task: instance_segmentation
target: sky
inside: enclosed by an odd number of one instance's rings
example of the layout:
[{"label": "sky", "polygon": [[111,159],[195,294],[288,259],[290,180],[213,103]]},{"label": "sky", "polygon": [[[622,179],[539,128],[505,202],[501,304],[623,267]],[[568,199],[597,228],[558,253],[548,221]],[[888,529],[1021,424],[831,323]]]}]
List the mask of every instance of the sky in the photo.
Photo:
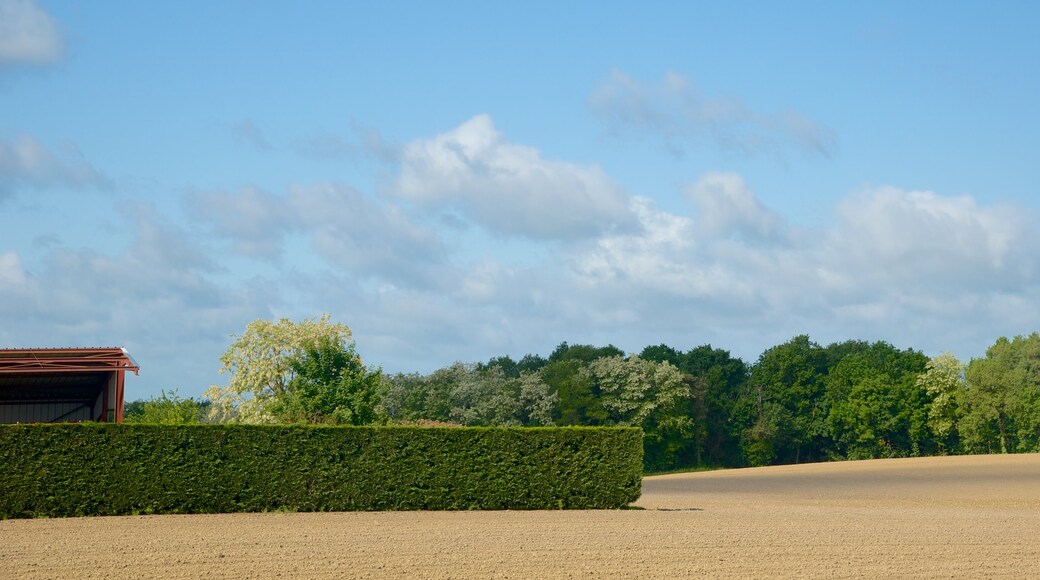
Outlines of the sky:
[{"label": "sky", "polygon": [[971,360],[999,338],[1040,331],[1040,42],[1035,33],[1040,6],[1032,2],[522,2],[116,2],[0,0],[0,347],[125,346],[142,368],[128,383],[127,400],[154,397],[164,390],[196,397],[212,384],[226,384],[218,358],[251,320],[329,316],[349,326],[364,361],[387,372],[420,372],[501,355],[549,354],[559,342],[617,346],[630,353],[661,342],[683,351],[708,343],[753,363],[764,350],[804,333],[822,345],[855,338]]}]

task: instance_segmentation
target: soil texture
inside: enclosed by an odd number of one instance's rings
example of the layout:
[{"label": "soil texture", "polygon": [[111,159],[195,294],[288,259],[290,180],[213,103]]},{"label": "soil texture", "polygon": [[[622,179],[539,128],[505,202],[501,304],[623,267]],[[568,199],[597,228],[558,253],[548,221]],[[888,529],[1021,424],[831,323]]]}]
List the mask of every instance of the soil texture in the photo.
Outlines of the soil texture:
[{"label": "soil texture", "polygon": [[1040,578],[1040,454],[841,462],[656,476],[643,479],[643,497],[630,510],[595,511],[395,512],[138,516],[0,521],[0,578],[668,578],[687,577],[742,578],[810,577]]}]

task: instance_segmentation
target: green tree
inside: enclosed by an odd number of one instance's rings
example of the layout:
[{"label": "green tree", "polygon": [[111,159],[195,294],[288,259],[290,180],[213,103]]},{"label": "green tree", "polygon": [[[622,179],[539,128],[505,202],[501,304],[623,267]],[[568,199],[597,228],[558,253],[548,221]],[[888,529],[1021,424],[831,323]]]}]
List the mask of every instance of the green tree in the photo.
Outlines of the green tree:
[{"label": "green tree", "polygon": [[751,465],[771,463],[792,463],[821,460],[825,455],[825,416],[823,412],[823,380],[828,368],[828,358],[825,350],[805,335],[800,335],[783,344],[767,349],[752,367],[748,386],[739,403],[745,410],[744,415],[752,422],[742,430],[742,449]]},{"label": "green tree", "polygon": [[569,345],[566,341],[558,345],[548,359],[548,363],[576,360],[585,363],[601,358],[615,356],[624,356],[625,353],[613,345],[609,345],[604,347],[597,347],[590,345]]},{"label": "green tree", "polygon": [[481,371],[487,370],[496,367],[500,369],[507,378],[518,378],[524,373],[537,372],[550,361],[539,355],[531,354],[527,354],[519,361],[515,361],[508,355],[490,358],[486,363],[481,363],[477,365],[477,369]]},{"label": "green tree", "polygon": [[124,414],[124,423],[176,425],[198,424],[208,404],[189,398],[178,397],[177,390],[173,389],[168,394],[164,389],[158,397],[153,397],[146,401],[136,401],[127,405]]},{"label": "green tree", "polygon": [[418,373],[398,373],[383,376],[384,386],[382,399],[380,405],[382,412],[392,421],[412,421],[423,419],[424,400],[427,395],[426,377]]},{"label": "green tree", "polygon": [[640,426],[655,413],[671,409],[675,402],[689,398],[689,392],[678,369],[668,363],[660,363],[642,359],[637,356],[612,356],[593,360],[582,371],[589,379],[601,401],[601,406],[607,414],[606,419],[613,424],[625,426]]},{"label": "green tree", "polygon": [[734,466],[740,463],[740,432],[735,427],[740,423],[735,416],[737,401],[746,387],[749,376],[749,366],[742,360],[733,356],[727,351],[706,344],[683,353],[678,367],[691,378],[691,388],[693,395],[693,414],[695,428],[697,464]]},{"label": "green tree", "polygon": [[683,412],[692,420],[692,433],[682,448],[675,451],[677,466],[737,466],[743,464],[742,453],[740,447],[741,423],[735,415],[736,403],[748,380],[748,367],[742,360],[731,356],[728,351],[703,345],[686,352],[681,352],[669,346],[663,344],[644,348],[640,355],[643,359],[670,363],[682,372],[691,394]]},{"label": "green tree", "polygon": [[670,346],[662,344],[645,347],[639,354],[640,358],[657,362],[667,362],[682,370],[682,363],[683,353]]},{"label": "green tree", "polygon": [[386,378],[387,390],[381,405],[389,418],[396,421],[429,421],[476,426],[551,425],[557,396],[542,382],[539,373],[523,372],[514,377],[508,376],[500,364],[469,364],[458,362],[437,370],[426,376],[397,374]]},{"label": "green tree", "polygon": [[549,361],[545,358],[536,354],[526,354],[517,364],[517,368],[520,374],[540,371]]},{"label": "green tree", "polygon": [[547,363],[539,371],[540,376],[557,402],[553,415],[553,422],[558,425],[605,425],[609,415],[603,408],[597,387],[590,379],[588,373],[583,372],[586,366],[595,360],[607,357],[624,356],[624,352],[612,345],[604,347],[595,347],[591,345],[571,345],[562,341],[548,358]]},{"label": "green tree", "polygon": [[837,348],[845,353],[842,359],[830,358],[836,364],[828,370],[825,380],[825,405],[830,436],[833,441],[832,452],[841,457],[856,459],[915,456],[935,452],[938,446],[928,425],[928,409],[931,399],[926,388],[919,384],[917,377],[925,371],[928,360],[922,353],[911,350],[901,351],[884,342],[854,344],[844,343]]},{"label": "green tree", "polygon": [[493,368],[497,368],[505,376],[509,378],[519,378],[521,371],[519,364],[509,356],[492,357],[487,363],[480,363],[476,366],[478,371],[485,371]]},{"label": "green tree", "polygon": [[521,425],[520,417],[521,409],[519,377],[508,378],[500,366],[480,368],[476,366],[457,363],[461,368],[457,381],[451,390],[449,398],[451,406],[449,416],[451,421],[470,426],[516,426]]},{"label": "green tree", "polygon": [[586,365],[581,359],[561,359],[547,364],[539,373],[541,381],[546,384],[551,394],[555,397],[557,404],[553,412],[553,422],[557,425],[565,426],[576,425],[603,425],[608,418],[608,414],[604,409],[589,375],[582,372]]},{"label": "green tree", "polygon": [[382,406],[389,418],[395,421],[411,422],[420,420],[447,423],[452,422],[453,395],[469,370],[464,363],[456,362],[449,366],[438,369],[427,375],[421,375],[417,373],[403,374],[399,373],[386,378],[387,384]]},{"label": "green tree", "polygon": [[383,418],[379,404],[384,387],[381,370],[368,371],[352,343],[345,345],[339,344],[329,337],[319,337],[316,343],[305,346],[298,355],[291,357],[289,366],[292,377],[280,395],[275,397],[268,407],[269,412],[280,422],[291,422],[363,425],[382,422]]},{"label": "green tree", "polygon": [[1034,333],[1027,337],[1018,336],[1011,340],[1002,337],[988,349],[984,358],[972,360],[966,371],[967,385],[961,401],[963,413],[958,425],[963,444],[968,452],[1040,452],[1040,334]]}]

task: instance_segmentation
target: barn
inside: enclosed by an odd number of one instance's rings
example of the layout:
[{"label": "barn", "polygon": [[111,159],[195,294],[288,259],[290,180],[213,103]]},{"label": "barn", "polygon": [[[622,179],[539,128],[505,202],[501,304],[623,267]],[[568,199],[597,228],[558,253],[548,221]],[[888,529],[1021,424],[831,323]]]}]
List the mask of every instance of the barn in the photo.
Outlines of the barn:
[{"label": "barn", "polygon": [[138,374],[139,366],[125,349],[116,347],[94,348],[0,349],[0,423],[42,423],[87,421],[110,422],[122,422],[124,399],[124,375],[128,371]]}]

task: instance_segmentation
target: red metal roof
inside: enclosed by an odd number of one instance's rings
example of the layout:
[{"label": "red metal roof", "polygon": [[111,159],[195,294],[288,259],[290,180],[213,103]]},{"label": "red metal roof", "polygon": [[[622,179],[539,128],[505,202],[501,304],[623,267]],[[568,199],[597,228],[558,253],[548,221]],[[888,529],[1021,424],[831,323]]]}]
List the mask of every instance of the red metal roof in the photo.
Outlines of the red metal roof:
[{"label": "red metal roof", "polygon": [[124,348],[115,347],[93,348],[40,348],[0,349],[0,374],[23,373],[48,373],[129,370],[137,374],[140,367]]}]

